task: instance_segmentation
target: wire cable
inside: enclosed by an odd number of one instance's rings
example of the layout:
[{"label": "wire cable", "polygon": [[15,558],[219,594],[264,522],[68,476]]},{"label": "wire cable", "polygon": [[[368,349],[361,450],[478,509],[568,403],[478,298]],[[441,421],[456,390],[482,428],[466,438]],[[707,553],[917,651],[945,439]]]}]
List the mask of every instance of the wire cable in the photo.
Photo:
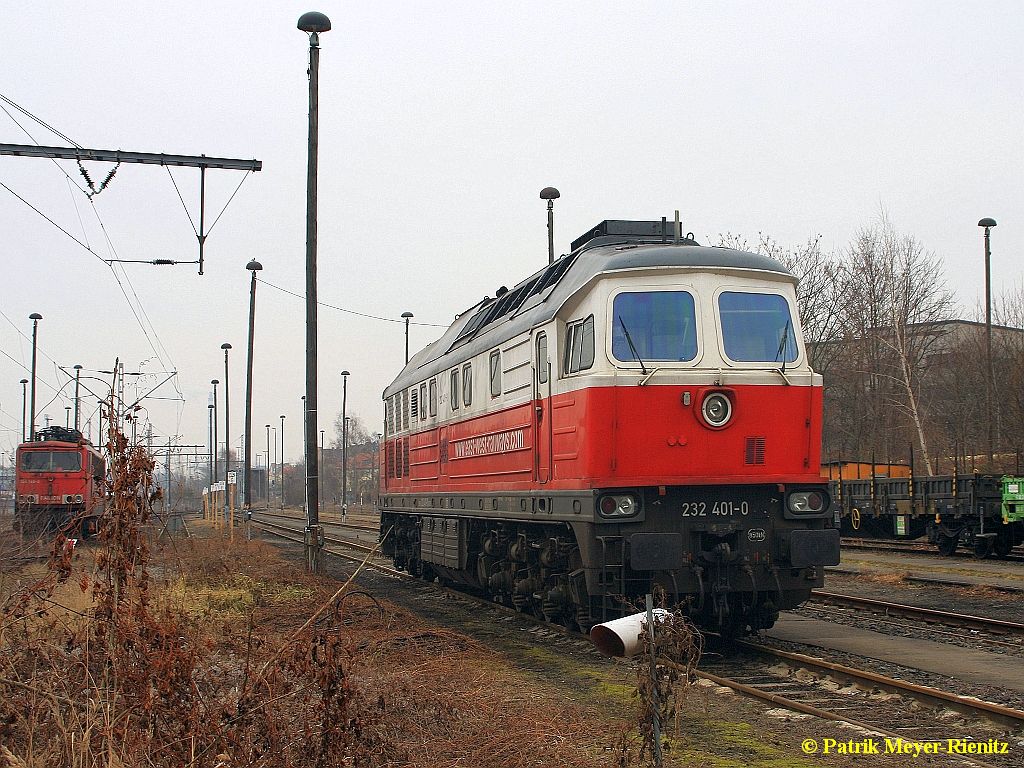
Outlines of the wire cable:
[{"label": "wire cable", "polygon": [[[36,146],[40,145],[38,141],[6,108],[0,105],[0,109],[17,125]],[[73,184],[85,195],[87,191],[77,183],[63,168],[59,163],[56,158],[49,158],[54,166],[67,178],[69,182]]]},{"label": "wire cable", "polygon": [[82,149],[81,145],[25,109],[3,94],[0,94],[0,99],[51,132],[65,141],[73,145],[78,149]]},{"label": "wire cable", "polygon": [[169,166],[164,166],[171,180],[178,197],[181,203],[195,235],[198,239],[199,233],[192,218],[190,213],[172,173]]},{"label": "wire cable", "polygon": [[216,225],[241,188],[241,187],[250,175],[252,175],[253,171],[248,171],[243,176],[241,180],[230,197],[207,230],[205,234],[207,237]]},{"label": "wire cable", "polygon": [[34,211],[84,249],[93,255],[102,262],[107,263],[107,260],[85,243],[80,240],[71,233],[29,202],[0,180],[0,186],[1,186]]},{"label": "wire cable", "polygon": [[[404,324],[405,320],[372,315],[340,307],[321,301],[317,301],[317,304],[323,306],[345,313],[354,315],[365,318],[395,323],[400,323]],[[305,296],[281,287],[257,277],[258,282],[272,288],[292,296],[305,300]],[[410,322],[410,325],[440,328],[445,328],[450,327],[446,324],[439,324],[419,322]]]}]

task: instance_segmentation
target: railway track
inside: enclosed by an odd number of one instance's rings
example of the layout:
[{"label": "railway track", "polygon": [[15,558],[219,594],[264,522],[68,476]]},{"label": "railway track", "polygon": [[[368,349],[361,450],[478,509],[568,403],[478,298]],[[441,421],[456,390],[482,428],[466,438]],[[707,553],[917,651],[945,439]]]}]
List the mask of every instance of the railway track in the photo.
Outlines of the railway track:
[{"label": "railway track", "polygon": [[816,603],[869,611],[887,616],[905,618],[928,625],[938,625],[978,631],[1000,636],[1024,638],[1024,624],[989,617],[921,607],[854,595],[847,595],[815,589],[811,594],[811,604]]},{"label": "railway track", "polygon": [[[326,519],[322,515],[320,519],[320,524],[324,526],[329,526],[355,530],[359,530],[379,532],[379,525],[365,525],[353,522],[343,521],[340,520]],[[261,518],[271,518],[289,520],[304,525],[306,518],[301,516],[265,511],[253,511],[254,521],[258,515]]]},{"label": "railway track", "polygon": [[[932,688],[748,641],[739,641],[738,646],[751,658],[769,659],[772,666],[754,671],[736,669],[736,659],[703,662],[696,676],[709,682],[787,709],[830,720],[846,722],[884,736],[909,740],[944,739],[950,724],[890,727],[893,722],[921,722],[919,703],[955,711],[968,717],[986,720],[1016,729],[1024,727],[1024,712],[997,704]],[[583,640],[586,636],[483,598],[433,585],[461,599],[472,601],[497,612],[516,615],[548,632]],[[325,536],[325,553],[352,562],[362,562],[375,547],[345,539]],[[302,544],[302,531],[281,524],[254,520],[253,524],[280,538]],[[382,573],[426,586],[422,580],[371,559],[365,566]],[[1009,763],[991,763],[971,758],[969,762],[979,766],[1001,766]],[[823,593],[816,599],[831,599],[833,593]],[[1016,632],[1018,624],[1010,626],[1002,628]],[[984,623],[983,617],[964,617]],[[881,604],[872,610],[884,610]]]},{"label": "railway track", "polygon": [[[842,549],[853,549],[865,551],[887,552],[920,556],[942,557],[934,545],[918,541],[907,541],[901,542],[865,539],[859,539],[843,537],[841,543]],[[1024,562],[1024,555],[1012,552],[1005,557],[999,558],[994,557],[989,559],[1006,562]],[[976,559],[970,551],[965,549],[959,549],[950,557]]]}]

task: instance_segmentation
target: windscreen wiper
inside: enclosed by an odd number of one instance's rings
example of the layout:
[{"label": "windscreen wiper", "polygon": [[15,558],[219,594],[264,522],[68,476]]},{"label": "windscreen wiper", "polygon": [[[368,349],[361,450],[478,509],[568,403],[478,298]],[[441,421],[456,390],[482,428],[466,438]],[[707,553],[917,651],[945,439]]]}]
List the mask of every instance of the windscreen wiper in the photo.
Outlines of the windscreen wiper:
[{"label": "windscreen wiper", "polygon": [[791,325],[791,320],[787,317],[783,332],[775,360],[778,363],[781,357],[782,366],[779,373],[785,374],[786,364],[787,350],[789,338],[789,332]]},{"label": "windscreen wiper", "polygon": [[643,376],[647,374],[647,370],[632,340],[629,332],[620,314],[618,318],[620,324],[624,332],[625,337],[635,360],[640,363]]},{"label": "windscreen wiper", "polygon": [[786,374],[787,350],[789,338],[789,331],[791,327],[791,319],[787,317],[779,347],[776,355],[775,362],[779,362],[780,358],[782,363],[781,368],[773,370],[779,373],[787,385],[792,385]]}]

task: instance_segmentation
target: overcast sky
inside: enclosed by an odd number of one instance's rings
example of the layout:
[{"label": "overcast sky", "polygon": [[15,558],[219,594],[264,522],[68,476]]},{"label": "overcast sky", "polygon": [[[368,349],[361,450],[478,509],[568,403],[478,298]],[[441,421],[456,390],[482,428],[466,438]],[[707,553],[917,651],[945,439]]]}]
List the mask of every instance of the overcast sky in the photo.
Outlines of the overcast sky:
[{"label": "overcast sky", "polygon": [[[266,425],[286,414],[286,458],[301,457],[301,396],[304,391],[304,301],[269,285],[304,293],[308,39],[295,25],[304,10],[323,10],[335,27],[321,37],[319,295],[326,303],[396,323],[320,308],[320,428],[329,430],[341,407],[341,369],[350,370],[348,411],[379,432],[381,392],[404,363],[402,311],[415,312],[411,347],[426,345],[459,312],[502,285],[511,286],[547,262],[543,186],[557,186],[556,249],[563,253],[580,233],[605,218],[655,219],[681,211],[684,230],[711,244],[726,231],[756,240],[761,231],[790,246],[820,234],[826,249],[841,249],[884,208],[895,224],[940,256],[967,316],[984,300],[981,217],[994,216],[992,272],[996,291],[1022,281],[1023,10],[1018,2],[605,2],[427,3],[77,2],[17,3],[6,1],[0,28],[1,93],[84,147],[260,159],[264,170],[249,176],[206,240],[206,275],[189,266],[105,265],[102,258],[195,260],[196,236],[165,168],[125,164],[92,204],[64,175],[83,185],[76,163],[0,156],[0,181],[96,251],[92,254],[0,186],[0,449],[10,452],[21,438],[21,388],[31,357],[29,313],[41,312],[39,411],[64,424],[65,379],[56,366],[108,371],[119,357],[145,391],[174,369],[178,376],[144,402],[158,442],[206,443],[210,379],[224,379],[221,343],[231,342],[231,436],[237,446],[242,432],[249,274],[244,265],[253,257],[264,265],[257,297],[253,450],[265,451]],[[64,145],[65,141],[3,103],[33,139],[0,111],[0,142]],[[207,225],[217,216],[245,174],[212,170],[207,177]],[[192,217],[198,221],[198,170],[172,170]],[[88,172],[98,185],[111,166],[90,162]]]}]

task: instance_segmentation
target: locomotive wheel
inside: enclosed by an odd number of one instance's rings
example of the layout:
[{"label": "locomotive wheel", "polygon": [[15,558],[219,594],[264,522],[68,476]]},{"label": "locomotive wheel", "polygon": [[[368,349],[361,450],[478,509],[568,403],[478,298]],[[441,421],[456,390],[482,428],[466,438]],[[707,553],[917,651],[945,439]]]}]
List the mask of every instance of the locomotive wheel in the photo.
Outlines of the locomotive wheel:
[{"label": "locomotive wheel", "polygon": [[948,557],[954,555],[959,541],[959,536],[950,536],[940,533],[938,537],[937,545],[939,553],[943,556]]}]

